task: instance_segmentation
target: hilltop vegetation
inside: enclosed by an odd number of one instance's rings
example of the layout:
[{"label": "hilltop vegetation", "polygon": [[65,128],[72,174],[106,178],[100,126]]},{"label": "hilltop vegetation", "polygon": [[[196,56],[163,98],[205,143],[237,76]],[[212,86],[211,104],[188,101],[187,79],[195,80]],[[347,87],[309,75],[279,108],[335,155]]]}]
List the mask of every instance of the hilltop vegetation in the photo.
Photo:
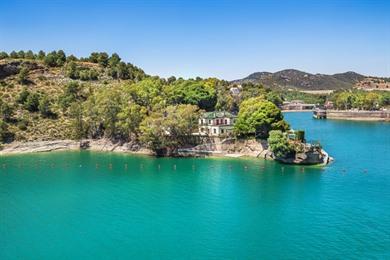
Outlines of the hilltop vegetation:
[{"label": "hilltop vegetation", "polygon": [[322,74],[314,74],[292,69],[284,70],[273,73],[267,72],[258,72],[251,74],[245,78],[233,81],[232,83],[237,84],[250,83],[263,85],[269,88],[287,90],[287,89],[298,90],[337,90],[357,88],[361,88],[385,90],[390,88],[390,79],[386,78],[368,77],[351,71],[347,72],[330,75]]}]

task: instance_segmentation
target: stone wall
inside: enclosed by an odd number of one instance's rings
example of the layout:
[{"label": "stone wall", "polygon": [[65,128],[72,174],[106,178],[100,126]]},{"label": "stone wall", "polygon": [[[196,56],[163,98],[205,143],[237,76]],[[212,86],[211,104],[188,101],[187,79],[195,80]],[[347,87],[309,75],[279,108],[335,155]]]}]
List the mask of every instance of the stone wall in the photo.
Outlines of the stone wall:
[{"label": "stone wall", "polygon": [[328,119],[337,119],[354,120],[375,121],[390,121],[390,111],[359,111],[331,110],[326,110],[326,115]]}]

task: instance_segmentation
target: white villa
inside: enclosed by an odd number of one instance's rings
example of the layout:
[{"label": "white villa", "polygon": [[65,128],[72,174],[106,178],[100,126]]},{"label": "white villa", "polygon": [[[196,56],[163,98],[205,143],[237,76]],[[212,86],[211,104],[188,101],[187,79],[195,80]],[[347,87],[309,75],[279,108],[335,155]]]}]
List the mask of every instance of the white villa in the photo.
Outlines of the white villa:
[{"label": "white villa", "polygon": [[223,135],[229,135],[233,133],[233,126],[236,120],[236,116],[228,112],[223,111],[219,112],[207,112],[202,115],[199,119],[199,134],[202,135],[218,136]]}]

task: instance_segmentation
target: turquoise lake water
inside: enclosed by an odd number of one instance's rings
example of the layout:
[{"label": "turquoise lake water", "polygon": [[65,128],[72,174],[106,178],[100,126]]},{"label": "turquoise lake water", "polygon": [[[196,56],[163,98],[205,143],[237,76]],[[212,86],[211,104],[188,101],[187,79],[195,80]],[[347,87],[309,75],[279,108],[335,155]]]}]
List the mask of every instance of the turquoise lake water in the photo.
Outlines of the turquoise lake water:
[{"label": "turquoise lake water", "polygon": [[390,124],[321,120],[313,120],[310,113],[290,113],[285,116],[294,128],[306,130],[307,139],[320,140],[327,151],[335,158],[335,162],[325,168],[315,167],[286,166],[270,161],[251,159],[179,159],[83,152],[64,152],[0,157],[0,259],[108,259],[129,258],[144,259],[152,258],[175,259],[198,258],[235,259],[315,258],[326,259],[367,258],[390,259]]}]

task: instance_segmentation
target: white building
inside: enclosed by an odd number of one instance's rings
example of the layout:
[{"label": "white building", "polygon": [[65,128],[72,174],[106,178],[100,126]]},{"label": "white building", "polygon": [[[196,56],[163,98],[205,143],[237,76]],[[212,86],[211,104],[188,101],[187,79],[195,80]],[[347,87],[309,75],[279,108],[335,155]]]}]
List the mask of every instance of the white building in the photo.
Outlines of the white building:
[{"label": "white building", "polygon": [[236,120],[236,116],[228,112],[223,111],[219,112],[207,112],[202,115],[199,119],[199,134],[202,135],[218,136],[225,135],[229,135],[233,133],[233,126]]}]

